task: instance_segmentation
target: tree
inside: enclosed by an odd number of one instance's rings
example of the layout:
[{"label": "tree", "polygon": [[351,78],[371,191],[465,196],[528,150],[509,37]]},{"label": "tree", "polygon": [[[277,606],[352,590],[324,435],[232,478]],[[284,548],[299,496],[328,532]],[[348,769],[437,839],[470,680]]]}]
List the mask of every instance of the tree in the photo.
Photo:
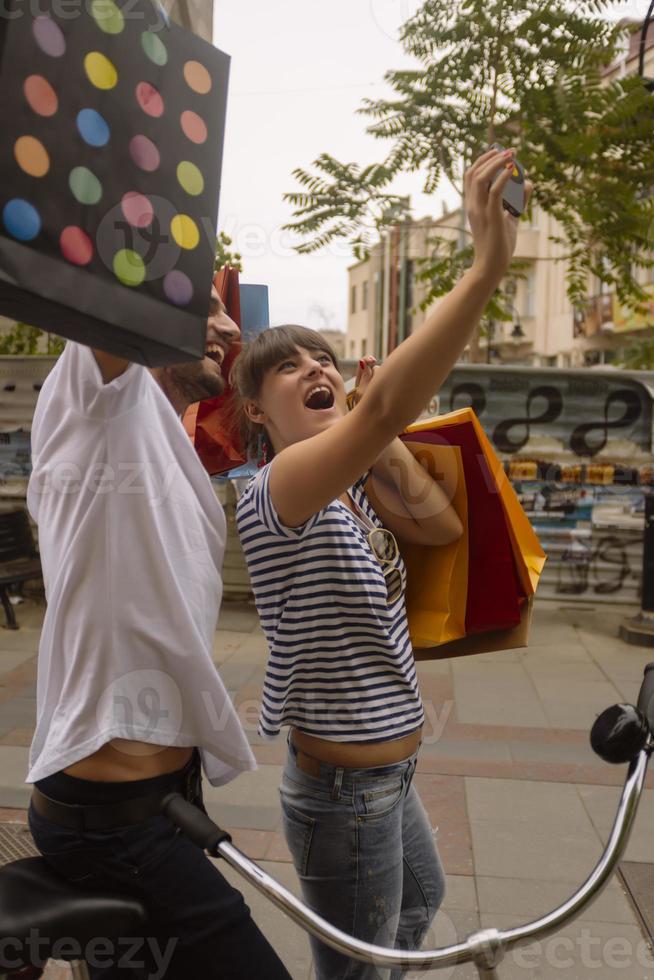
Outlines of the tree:
[{"label": "tree", "polygon": [[35,355],[51,355],[58,356],[63,350],[65,343],[63,339],[54,334],[46,333],[40,329],[18,321],[7,332],[0,334],[0,355],[12,355],[16,356]]},{"label": "tree", "polygon": [[242,272],[242,257],[239,253],[231,251],[232,239],[224,232],[219,232],[216,238],[214,262],[214,273],[225,267],[230,267]]},{"label": "tree", "polygon": [[639,338],[632,341],[630,345],[623,350],[620,360],[619,366],[626,369],[633,370],[654,370],[654,339],[648,338]]},{"label": "tree", "polygon": [[[602,18],[611,0],[464,0],[425,0],[419,12],[401,28],[401,45],[417,62],[416,69],[386,72],[394,94],[388,99],[365,100],[360,112],[370,120],[368,132],[391,143],[384,162],[363,168],[323,153],[308,171],[300,167],[293,172],[301,189],[284,196],[294,207],[294,220],[287,227],[306,237],[297,250],[308,254],[338,238],[347,238],[360,258],[385,226],[407,215],[406,201],[392,193],[392,181],[401,172],[424,172],[426,193],[433,192],[444,175],[463,197],[463,171],[492,141],[514,147],[535,185],[535,202],[560,223],[559,239],[567,265],[567,291],[572,304],[581,305],[587,300],[589,275],[596,274],[617,291],[620,301],[637,308],[646,297],[634,274],[638,268],[653,266],[651,230],[654,226],[654,98],[636,76],[607,81],[602,72],[618,56],[625,28]],[[420,273],[428,288],[426,304],[449,290],[471,256],[463,227],[457,241],[433,240],[433,254]],[[508,317],[508,312],[496,298],[492,315]]]}]

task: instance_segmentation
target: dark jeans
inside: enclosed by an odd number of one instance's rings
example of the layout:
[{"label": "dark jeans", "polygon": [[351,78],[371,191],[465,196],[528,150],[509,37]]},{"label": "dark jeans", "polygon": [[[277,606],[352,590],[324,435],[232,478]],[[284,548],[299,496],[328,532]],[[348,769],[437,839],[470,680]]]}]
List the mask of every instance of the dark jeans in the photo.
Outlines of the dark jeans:
[{"label": "dark jeans", "polygon": [[[206,855],[163,815],[129,826],[117,827],[107,831],[80,831],[64,828],[41,817],[31,805],[28,819],[36,845],[52,869],[81,888],[107,888],[135,895],[145,903],[149,917],[144,937],[99,937],[98,945],[85,951],[92,980],[250,980],[290,980],[290,975],[253,921],[241,894],[228,883]],[[100,783],[80,780],[59,772],[37,784],[45,794],[62,802],[93,803],[115,801],[161,789],[164,797],[167,776],[131,783]]]}]

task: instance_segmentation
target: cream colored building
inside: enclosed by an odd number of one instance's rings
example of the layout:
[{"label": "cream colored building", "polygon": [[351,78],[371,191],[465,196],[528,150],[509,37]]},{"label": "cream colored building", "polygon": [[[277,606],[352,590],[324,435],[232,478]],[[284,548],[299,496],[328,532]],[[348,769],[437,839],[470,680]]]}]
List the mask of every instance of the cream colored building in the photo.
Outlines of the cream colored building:
[{"label": "cream colored building", "polygon": [[212,44],[213,30],[213,0],[173,0],[172,4],[164,2],[165,7],[174,21],[181,26],[201,37]]},{"label": "cream colored building", "polygon": [[[575,312],[566,294],[566,269],[562,248],[551,240],[561,232],[553,217],[534,206],[530,221],[522,221],[515,256],[524,264],[519,277],[503,284],[509,297],[511,321],[486,324],[477,343],[465,353],[463,360],[530,364],[536,366],[574,367],[613,362],[634,337],[654,335],[654,269],[640,272],[640,282],[652,290],[650,315],[636,317],[624,310],[599,279],[589,283],[588,308]],[[358,358],[369,352],[381,358],[424,321],[426,312],[419,309],[427,291],[416,277],[421,261],[434,251],[434,237],[466,243],[470,240],[467,227],[461,228],[462,212],[458,210],[435,219],[426,218],[396,226],[385,233],[381,242],[372,249],[368,258],[349,267],[348,300],[347,357]],[[623,58],[606,72],[607,79],[637,72],[638,44],[640,31],[635,32]],[[654,22],[650,27],[645,63],[645,76],[654,77]]]}]

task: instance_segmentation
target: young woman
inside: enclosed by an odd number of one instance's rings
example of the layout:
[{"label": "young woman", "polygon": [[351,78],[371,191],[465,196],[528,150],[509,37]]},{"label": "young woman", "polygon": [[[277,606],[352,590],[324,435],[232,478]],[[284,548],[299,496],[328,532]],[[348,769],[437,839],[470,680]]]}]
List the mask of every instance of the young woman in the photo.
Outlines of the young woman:
[{"label": "young woman", "polygon": [[[474,265],[416,333],[402,343],[373,375],[371,363],[364,364],[361,400],[348,414],[344,386],[333,352],[318,333],[295,326],[265,330],[237,360],[234,376],[241,402],[245,432],[251,445],[263,437],[271,461],[260,470],[239,501],[237,519],[259,613],[270,648],[259,728],[264,737],[274,738],[283,726],[289,726],[289,752],[281,789],[285,835],[308,903],[343,931],[382,945],[418,948],[443,897],[444,877],[427,815],[411,783],[421,739],[423,712],[408,632],[404,600],[405,572],[396,541],[444,544],[460,536],[461,526],[441,486],[430,478],[396,436],[418,416],[444,380],[469,339],[489,299],[506,272],[515,246],[517,221],[502,209],[502,191],[513,169],[513,153],[485,153],[466,174],[466,201],[475,250]],[[317,980],[376,980],[389,974],[350,960],[320,943],[313,943]]]}]

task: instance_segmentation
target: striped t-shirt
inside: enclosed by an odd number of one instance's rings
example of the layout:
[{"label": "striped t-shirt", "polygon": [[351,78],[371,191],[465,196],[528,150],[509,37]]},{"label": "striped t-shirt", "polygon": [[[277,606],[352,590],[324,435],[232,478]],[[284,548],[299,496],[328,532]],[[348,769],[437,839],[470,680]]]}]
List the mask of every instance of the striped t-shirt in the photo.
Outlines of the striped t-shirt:
[{"label": "striped t-shirt", "polygon": [[[237,505],[237,522],[261,623],[268,642],[269,655],[263,691],[259,733],[265,738],[275,738],[283,725],[294,726],[307,733],[330,740],[371,742],[395,739],[412,732],[424,722],[403,595],[389,606],[382,569],[368,544],[367,531],[346,505],[337,499],[296,529],[283,526],[273,507],[269,492],[270,463],[253,478]],[[364,493],[362,479],[350,491],[354,502],[376,527],[382,525]]]}]

